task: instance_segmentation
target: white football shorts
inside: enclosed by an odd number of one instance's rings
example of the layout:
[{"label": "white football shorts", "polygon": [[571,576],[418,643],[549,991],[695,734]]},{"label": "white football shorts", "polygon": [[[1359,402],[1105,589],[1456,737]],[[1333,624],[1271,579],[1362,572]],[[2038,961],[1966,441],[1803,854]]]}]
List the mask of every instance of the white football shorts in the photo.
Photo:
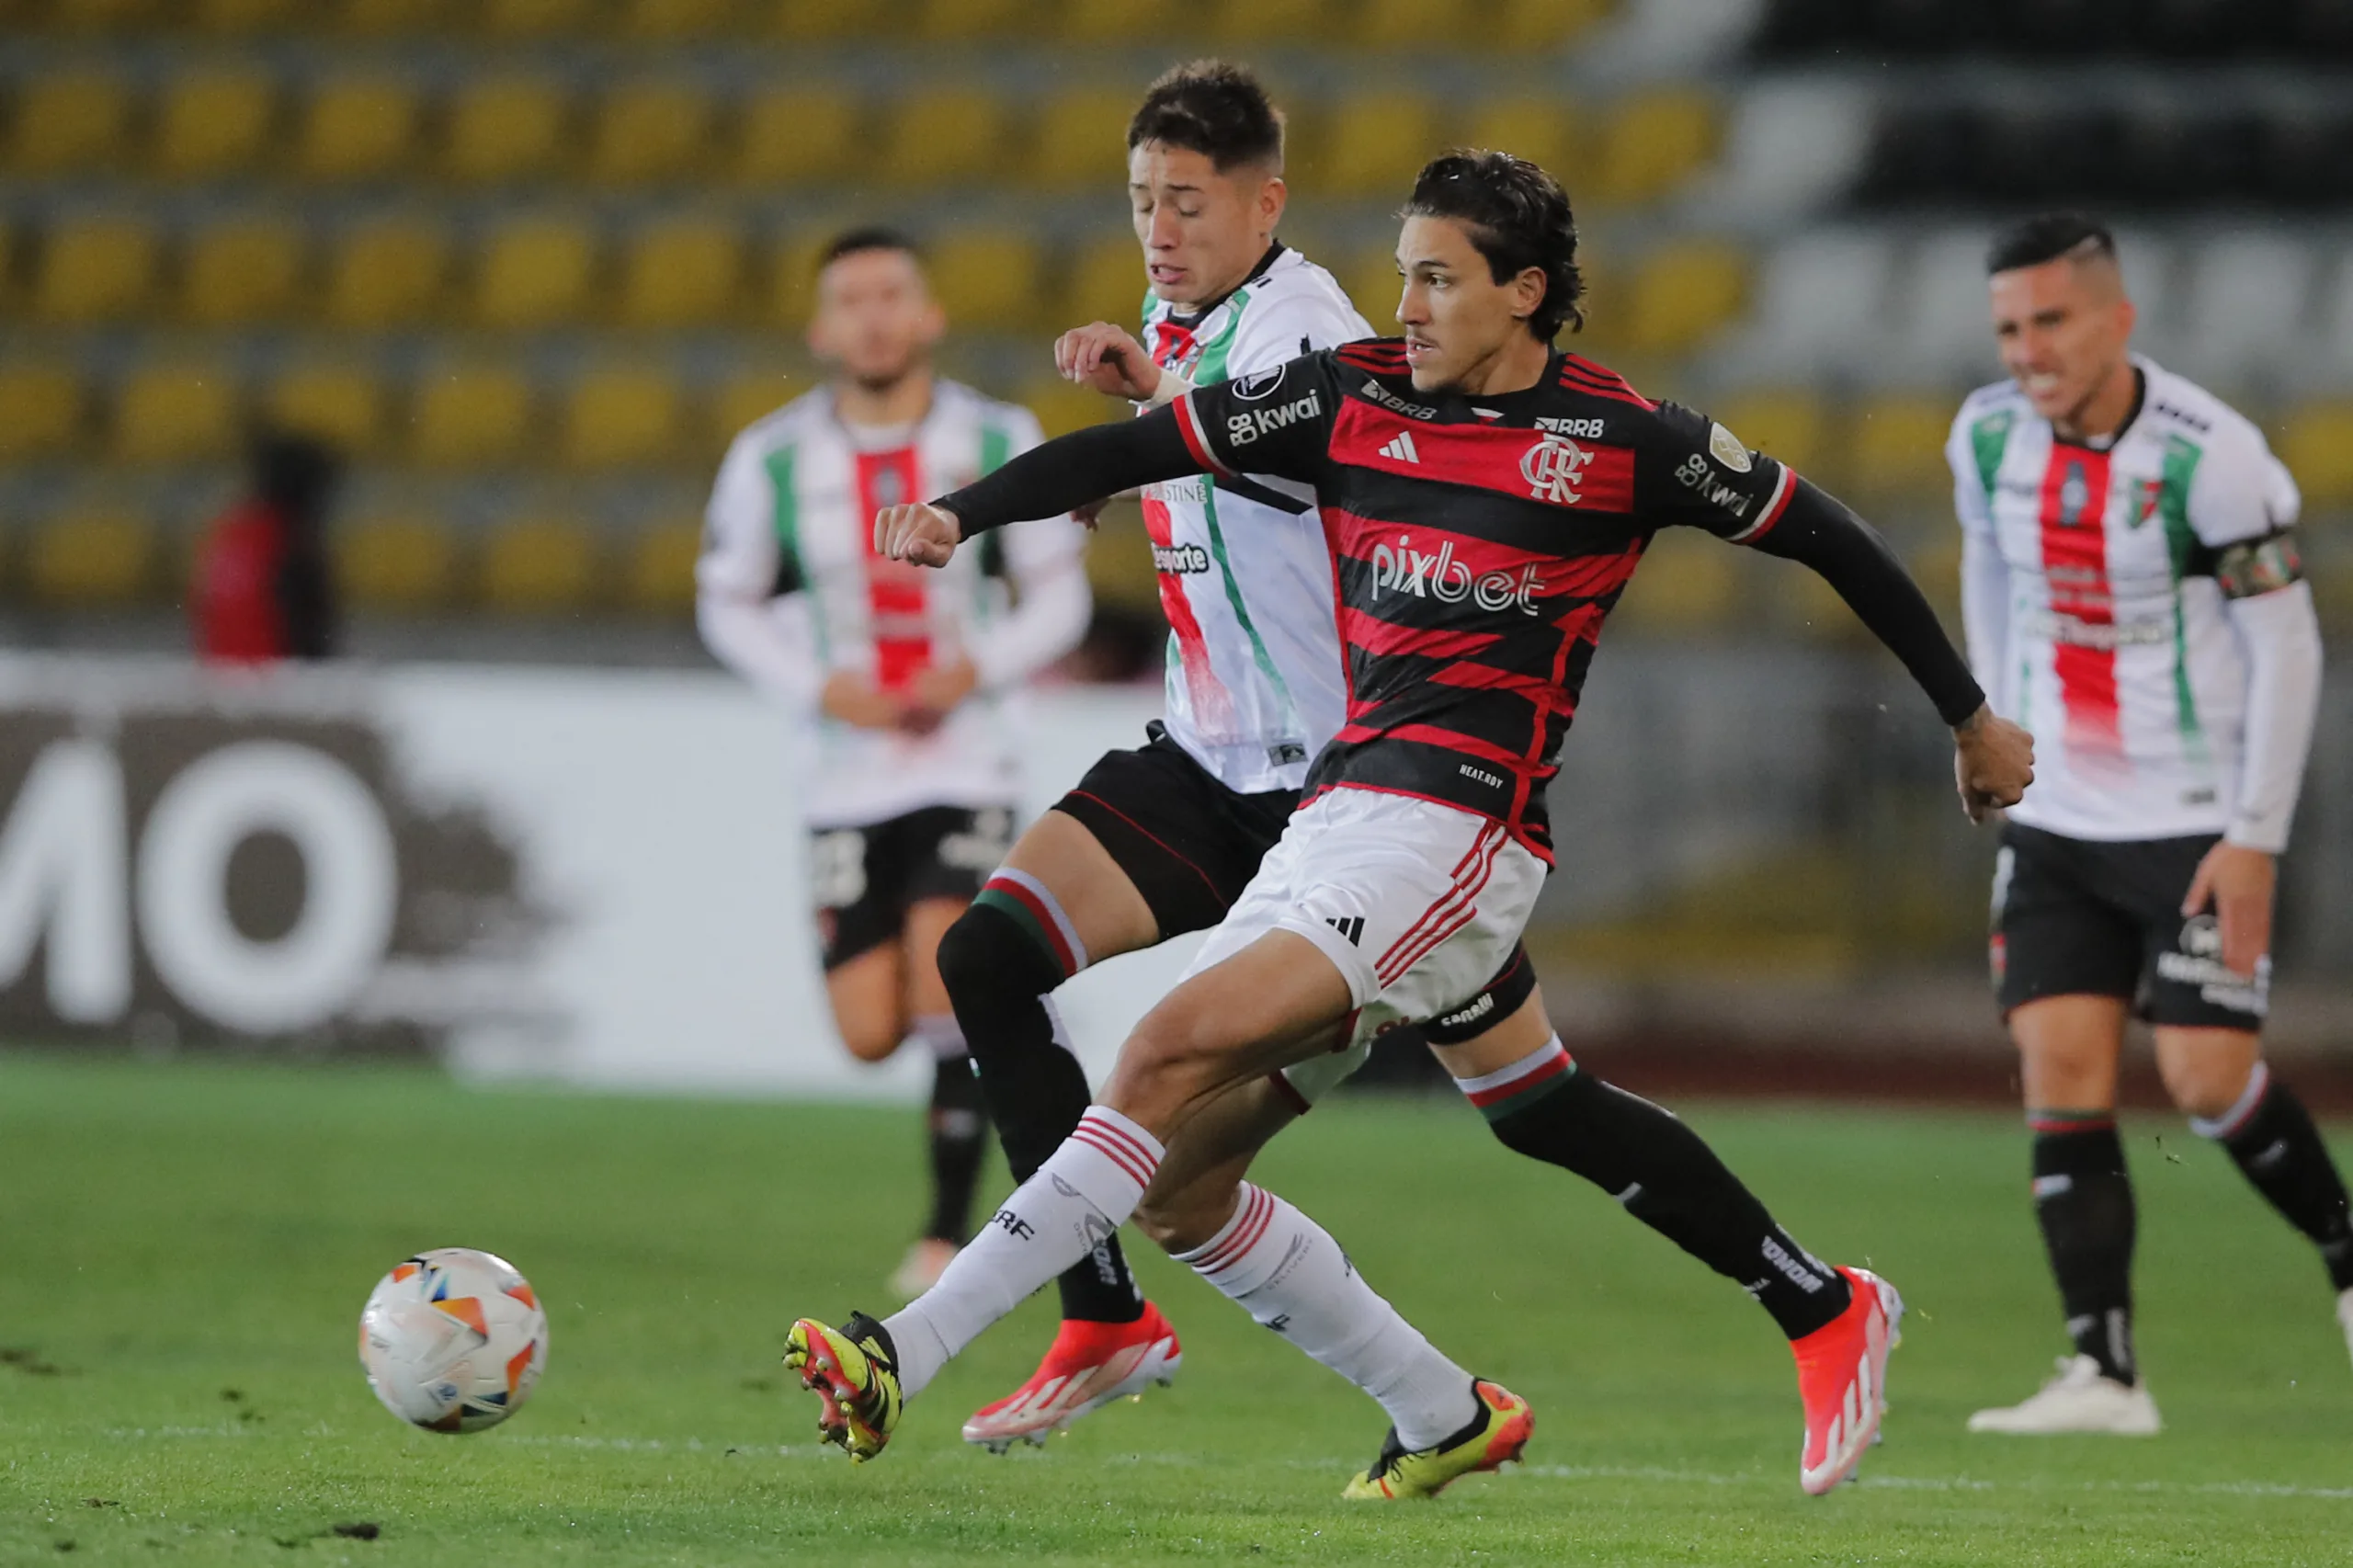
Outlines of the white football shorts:
[{"label": "white football shorts", "polygon": [[1356,1013],[1347,1037],[1330,1052],[1285,1069],[1280,1078],[1300,1101],[1309,1106],[1363,1065],[1374,1039],[1398,1025],[1439,1017],[1472,998],[1495,977],[1518,940],[1547,873],[1546,864],[1493,819],[1422,798],[1345,787],[1326,792],[1299,811],[1222,922],[1210,931],[1185,977],[1223,961],[1271,929],[1294,932],[1315,944],[1347,980]]}]

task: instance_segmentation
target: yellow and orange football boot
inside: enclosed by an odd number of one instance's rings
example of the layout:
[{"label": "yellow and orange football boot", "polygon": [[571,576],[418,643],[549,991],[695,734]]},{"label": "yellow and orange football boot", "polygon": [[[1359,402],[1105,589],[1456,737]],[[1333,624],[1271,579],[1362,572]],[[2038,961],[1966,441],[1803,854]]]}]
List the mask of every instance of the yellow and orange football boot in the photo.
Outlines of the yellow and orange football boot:
[{"label": "yellow and orange football boot", "polygon": [[818,1430],[822,1438],[843,1447],[856,1463],[876,1457],[887,1444],[902,1413],[904,1403],[889,1335],[879,1322],[858,1312],[838,1330],[807,1318],[796,1321],[790,1332],[784,1363],[822,1402]]},{"label": "yellow and orange football boot", "polygon": [[1495,1382],[1474,1379],[1472,1389],[1478,1407],[1468,1426],[1432,1448],[1411,1451],[1404,1450],[1392,1426],[1373,1465],[1349,1481],[1342,1495],[1348,1500],[1398,1500],[1433,1497],[1462,1475],[1495,1470],[1518,1459],[1532,1432],[1532,1412],[1525,1400]]}]

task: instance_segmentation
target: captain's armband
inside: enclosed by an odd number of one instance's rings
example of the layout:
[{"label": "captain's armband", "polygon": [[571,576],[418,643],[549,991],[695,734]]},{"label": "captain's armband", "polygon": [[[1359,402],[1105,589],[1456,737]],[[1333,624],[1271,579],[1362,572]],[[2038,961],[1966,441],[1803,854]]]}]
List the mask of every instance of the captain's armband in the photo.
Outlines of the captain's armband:
[{"label": "captain's armband", "polygon": [[2283,529],[2258,539],[2245,540],[2220,548],[2216,552],[2212,575],[2226,600],[2249,598],[2285,588],[2302,579],[2302,560],[2292,530]]}]

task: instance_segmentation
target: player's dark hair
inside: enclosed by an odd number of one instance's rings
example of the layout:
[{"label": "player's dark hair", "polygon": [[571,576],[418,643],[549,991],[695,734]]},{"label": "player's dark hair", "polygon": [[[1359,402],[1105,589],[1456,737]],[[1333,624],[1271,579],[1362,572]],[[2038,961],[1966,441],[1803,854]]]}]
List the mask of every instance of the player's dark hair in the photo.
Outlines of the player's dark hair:
[{"label": "player's dark hair", "polygon": [[913,239],[902,231],[884,225],[865,225],[845,231],[831,241],[821,253],[817,266],[820,272],[844,256],[870,251],[892,251],[903,253],[920,262],[923,255]]},{"label": "player's dark hair", "polygon": [[1463,223],[1498,285],[1508,282],[1528,267],[1539,268],[1546,278],[1545,295],[1526,324],[1539,341],[1552,342],[1564,325],[1581,329],[1584,280],[1575,262],[1577,238],[1570,199],[1557,181],[1539,165],[1504,152],[1455,150],[1435,159],[1422,169],[1400,217],[1448,218]]},{"label": "player's dark hair", "polygon": [[1261,165],[1279,171],[1282,163],[1285,117],[1270,101],[1262,84],[1248,68],[1215,60],[1197,60],[1171,69],[1153,83],[1128,126],[1127,145],[1130,151],[1149,141],[1206,155],[1220,173],[1243,165]]},{"label": "player's dark hair", "polygon": [[1998,232],[1987,252],[1988,275],[2043,264],[2064,257],[2080,260],[2102,257],[2114,262],[2117,255],[2114,235],[2105,223],[2081,212],[2066,211],[2035,215]]}]

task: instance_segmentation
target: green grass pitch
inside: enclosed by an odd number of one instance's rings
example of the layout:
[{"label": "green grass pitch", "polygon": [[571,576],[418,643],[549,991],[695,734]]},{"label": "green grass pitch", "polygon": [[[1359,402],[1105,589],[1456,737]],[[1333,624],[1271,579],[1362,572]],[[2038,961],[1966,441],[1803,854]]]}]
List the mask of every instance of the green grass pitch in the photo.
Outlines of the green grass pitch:
[{"label": "green grass pitch", "polygon": [[[904,1111],[464,1091],[424,1072],[74,1063],[17,1056],[0,1068],[0,1562],[947,1563],[1203,1561],[1614,1563],[2344,1563],[2353,1561],[2353,1374],[2316,1263],[2218,1155],[2165,1122],[2137,1123],[2130,1141],[2142,1196],[2143,1353],[2170,1429],[2155,1440],[1971,1438],[1961,1425],[1972,1406],[2029,1392],[2057,1348],[2054,1304],[2026,1207],[2023,1140],[2010,1118],[1701,1105],[1690,1116],[1815,1250],[1883,1269],[1915,1308],[1892,1372],[1889,1435],[1856,1485],[1812,1501],[1796,1487],[1799,1416],[1786,1348],[1743,1296],[1559,1172],[1513,1159],[1461,1105],[1343,1101],[1315,1114],[1270,1152],[1261,1174],[1336,1231],[1370,1278],[1459,1358],[1529,1395],[1539,1418],[1527,1465],[1420,1506],[1342,1505],[1336,1494],[1385,1426],[1376,1407],[1156,1256],[1142,1267],[1188,1344],[1178,1385],[1097,1415],[1047,1448],[993,1459],[957,1441],[960,1418],[1024,1374],[1051,1326],[1050,1294],[988,1335],[914,1407],[888,1455],[859,1469],[813,1441],[813,1400],[784,1382],[777,1358],[790,1317],[871,1305],[918,1209],[918,1132]],[[459,1439],[406,1430],[373,1403],[353,1356],[357,1310],[380,1272],[415,1248],[472,1244],[509,1255],[537,1283],[553,1321],[550,1367],[532,1405],[500,1430]]]}]

